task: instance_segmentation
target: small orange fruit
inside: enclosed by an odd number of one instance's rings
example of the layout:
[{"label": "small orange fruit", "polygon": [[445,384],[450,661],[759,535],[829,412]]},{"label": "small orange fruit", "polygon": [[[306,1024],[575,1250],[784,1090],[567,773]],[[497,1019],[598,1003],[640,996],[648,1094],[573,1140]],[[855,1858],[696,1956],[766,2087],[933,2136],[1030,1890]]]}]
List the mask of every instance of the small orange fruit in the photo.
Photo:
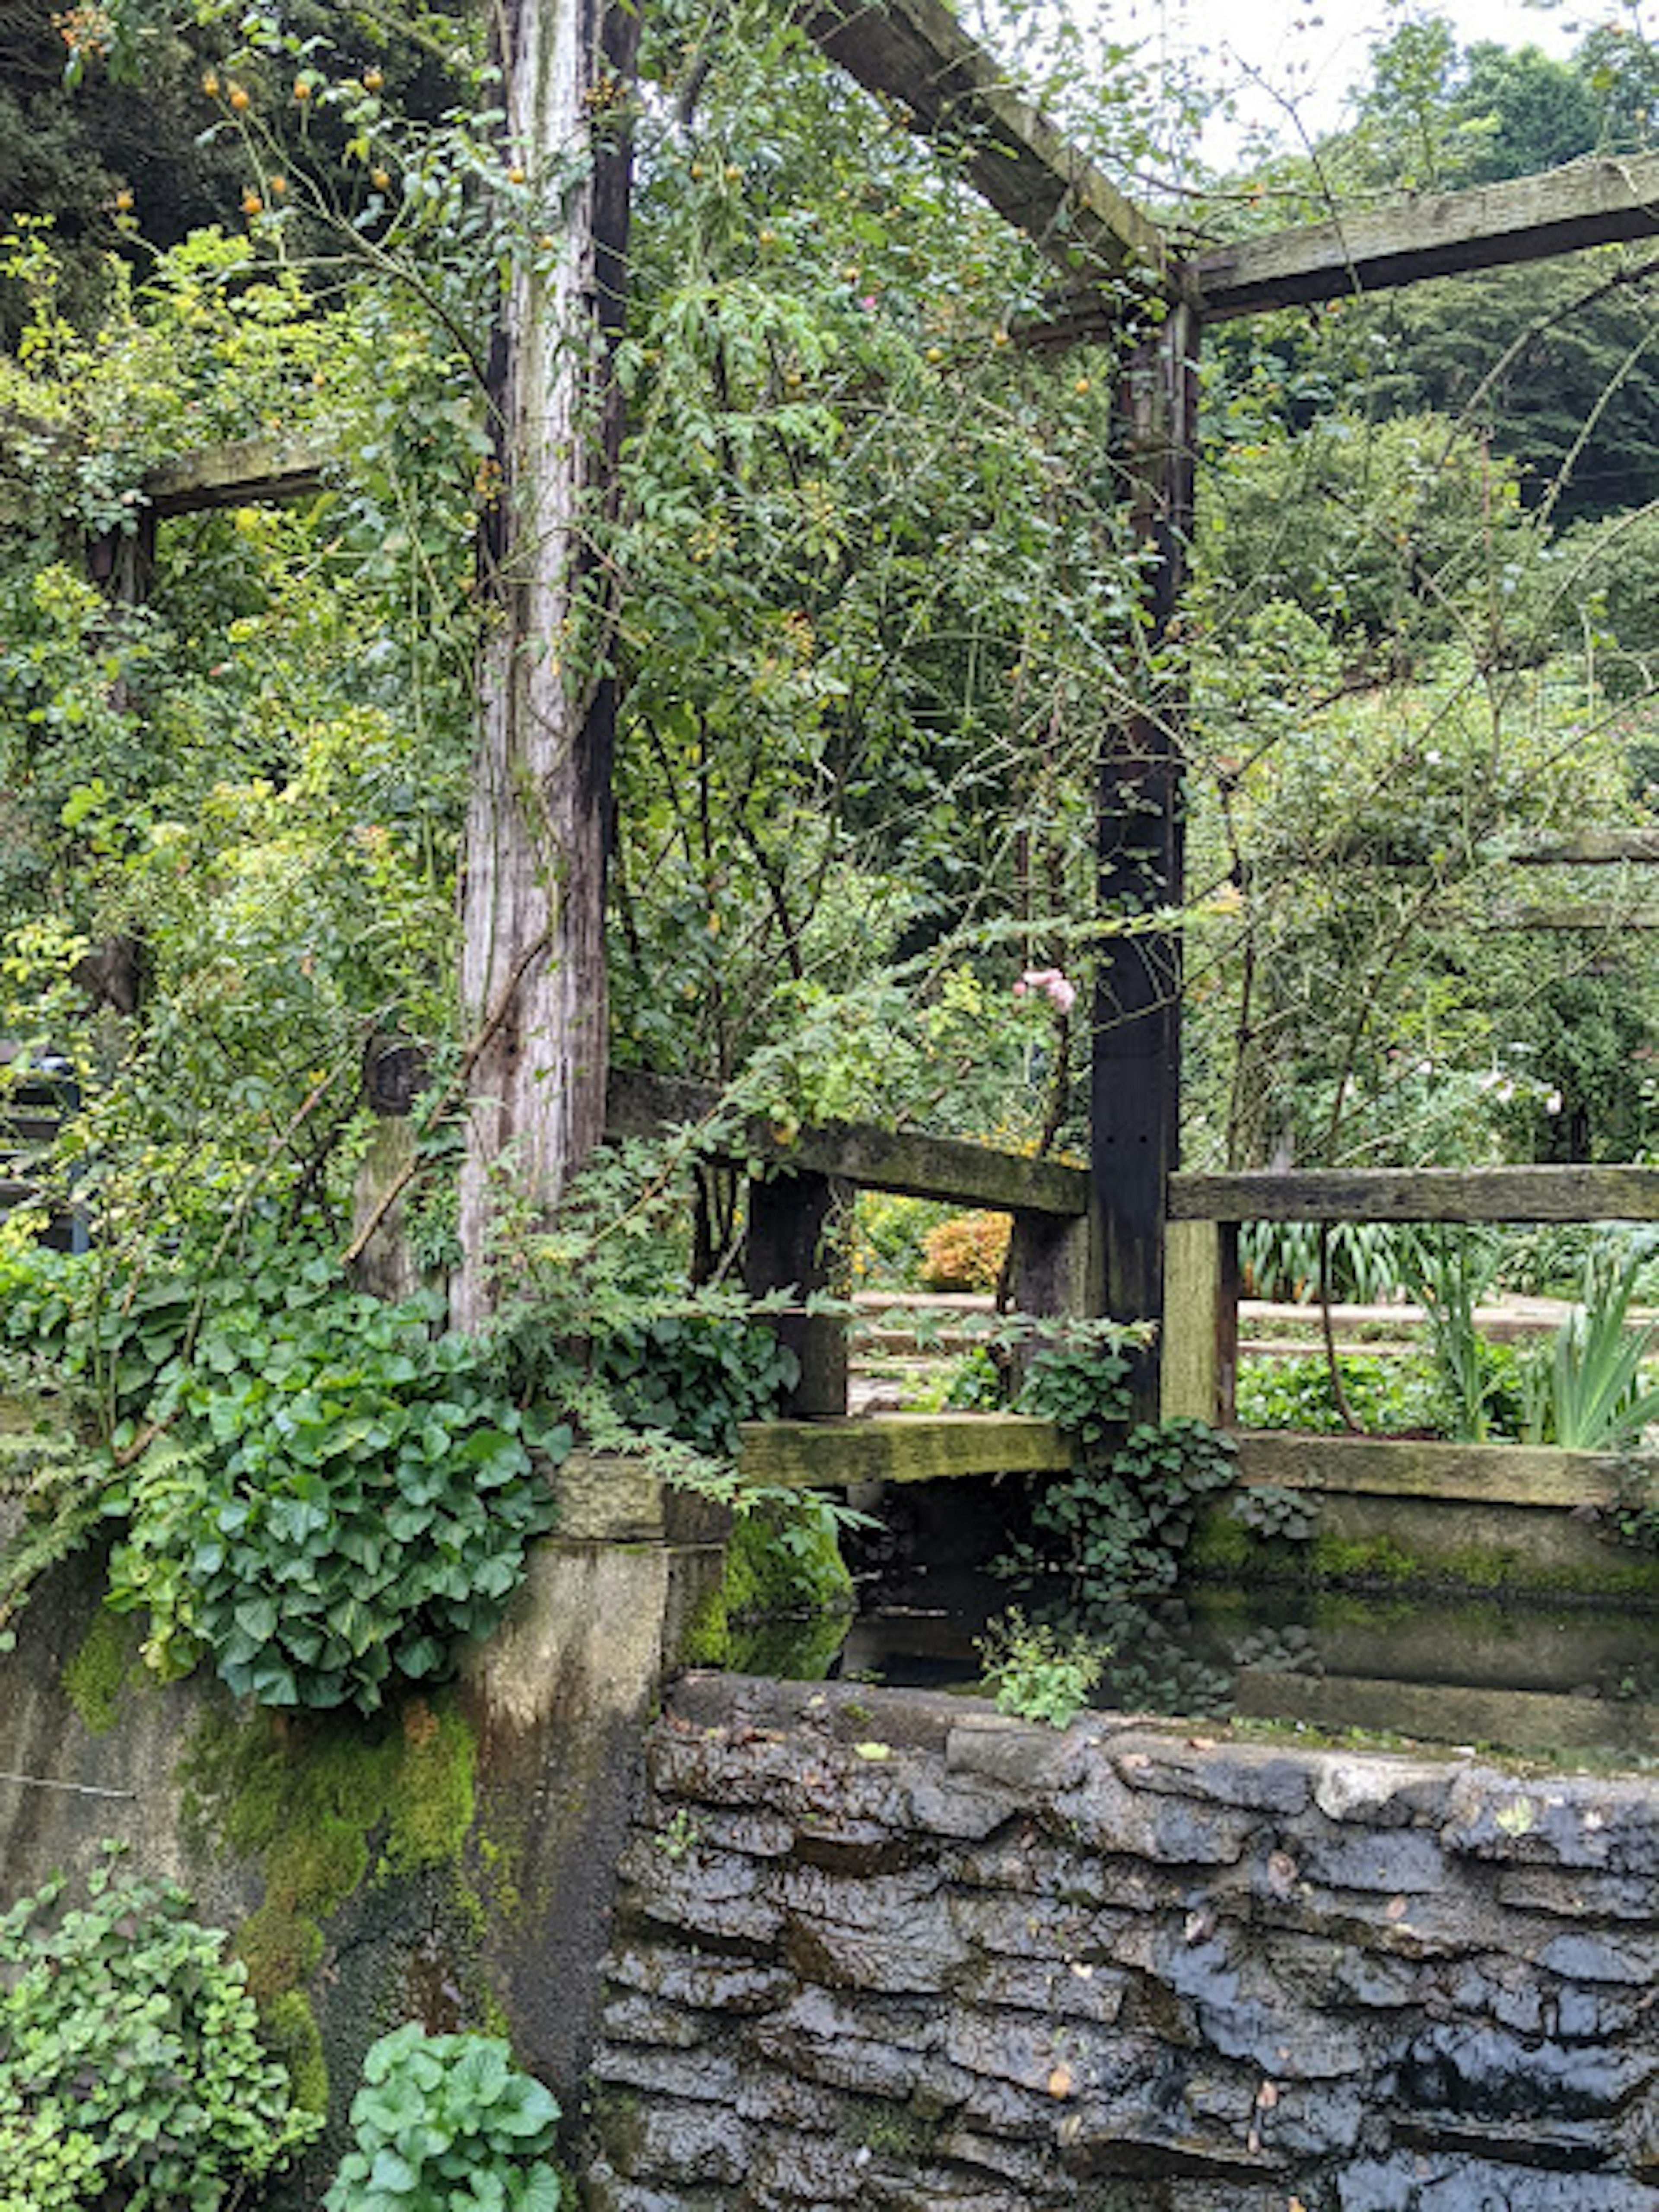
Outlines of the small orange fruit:
[{"label": "small orange fruit", "polygon": [[113,204],[116,210],[120,213],[131,212],[134,205],[134,196],[131,189],[122,188],[116,192]]},{"label": "small orange fruit", "polygon": [[514,185],[522,185],[526,180],[526,173],[521,167],[515,165],[507,171],[507,180]]},{"label": "small orange fruit", "polygon": [[273,198],[279,198],[284,195],[288,189],[286,177],[281,174],[273,174],[269,180],[269,189]]},{"label": "small orange fruit", "polygon": [[204,74],[202,80],[202,89],[209,98],[216,98],[220,91],[220,80],[216,71],[210,70]]},{"label": "small orange fruit", "polygon": [[390,173],[383,167],[376,167],[370,172],[370,181],[377,191],[385,191],[390,187],[392,181]]},{"label": "small orange fruit", "polygon": [[308,101],[312,96],[312,86],[304,77],[295,79],[292,90],[295,100],[302,104]]},{"label": "small orange fruit", "polygon": [[361,82],[365,90],[370,93],[377,93],[382,87],[384,80],[382,72],[377,68],[371,68],[363,71]]},{"label": "small orange fruit", "polygon": [[246,88],[239,85],[231,85],[228,95],[229,106],[238,112],[245,112],[251,106],[251,98]]},{"label": "small orange fruit", "polygon": [[264,201],[258,193],[250,190],[244,194],[242,201],[243,212],[249,217],[256,216],[263,211]]}]

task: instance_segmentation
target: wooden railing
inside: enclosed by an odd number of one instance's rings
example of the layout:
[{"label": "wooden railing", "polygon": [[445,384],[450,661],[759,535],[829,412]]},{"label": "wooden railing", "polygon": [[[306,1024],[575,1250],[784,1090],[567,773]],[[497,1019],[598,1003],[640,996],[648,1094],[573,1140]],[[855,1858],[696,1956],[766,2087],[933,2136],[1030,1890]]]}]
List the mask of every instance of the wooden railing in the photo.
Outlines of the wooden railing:
[{"label": "wooden railing", "polygon": [[1161,1398],[1164,1416],[1188,1415],[1231,1425],[1234,1416],[1240,1294],[1237,1231],[1245,1221],[1432,1223],[1452,1224],[1659,1221],[1659,1167],[1571,1164],[1452,1170],[1332,1170],[1176,1175],[1170,1178]]},{"label": "wooden railing", "polygon": [[[855,1190],[866,1188],[1010,1213],[1012,1220],[1011,1291],[1018,1310],[1046,1317],[1099,1311],[1099,1248],[1087,1172],[969,1141],[836,1121],[787,1131],[754,1115],[721,1140],[717,1155],[739,1168],[759,1162],[769,1171],[750,1181],[744,1282],[754,1297],[788,1288],[806,1297],[837,1287],[836,1222]],[[776,1326],[800,1361],[800,1377],[784,1411],[798,1419],[823,1421],[846,1417],[848,1327],[843,1316],[797,1312],[781,1315]],[[659,1077],[613,1070],[608,1092],[607,1129],[611,1135],[635,1135],[714,1121],[720,1101],[712,1088]]]}]

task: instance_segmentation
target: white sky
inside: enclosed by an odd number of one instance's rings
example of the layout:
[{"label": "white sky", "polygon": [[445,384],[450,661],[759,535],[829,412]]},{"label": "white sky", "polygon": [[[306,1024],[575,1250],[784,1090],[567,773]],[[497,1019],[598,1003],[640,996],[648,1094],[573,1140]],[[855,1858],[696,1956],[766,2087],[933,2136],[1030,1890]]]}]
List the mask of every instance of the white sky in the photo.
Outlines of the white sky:
[{"label": "white sky", "polygon": [[1434,13],[1450,18],[1462,46],[1486,39],[1512,47],[1534,43],[1553,54],[1565,55],[1597,21],[1632,21],[1628,0],[1565,0],[1565,5],[1531,5],[1525,0],[1093,0],[1103,31],[1115,40],[1165,41],[1172,50],[1203,50],[1209,57],[1206,74],[1237,93],[1242,112],[1238,125],[1218,120],[1205,137],[1205,151],[1220,162],[1234,153],[1246,122],[1274,128],[1291,144],[1296,137],[1283,103],[1293,101],[1310,134],[1319,135],[1341,125],[1347,93],[1367,73],[1370,48],[1412,16]]}]

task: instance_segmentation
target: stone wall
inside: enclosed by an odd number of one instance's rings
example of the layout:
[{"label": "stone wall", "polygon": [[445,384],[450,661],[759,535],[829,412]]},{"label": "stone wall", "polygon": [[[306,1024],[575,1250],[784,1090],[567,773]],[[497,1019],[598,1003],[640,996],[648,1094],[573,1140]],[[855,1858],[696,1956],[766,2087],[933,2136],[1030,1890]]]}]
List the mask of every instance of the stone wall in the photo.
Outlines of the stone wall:
[{"label": "stone wall", "polygon": [[951,1698],[702,1676],[682,1683],[648,1741],[649,1793],[625,1856],[583,2187],[589,2212],[788,2212],[839,2206],[953,2212],[1614,2212],[1659,2208],[1659,1790],[1640,1779],[1527,1778],[1487,1765],[1233,1743],[1093,1714],[1060,1735]]}]

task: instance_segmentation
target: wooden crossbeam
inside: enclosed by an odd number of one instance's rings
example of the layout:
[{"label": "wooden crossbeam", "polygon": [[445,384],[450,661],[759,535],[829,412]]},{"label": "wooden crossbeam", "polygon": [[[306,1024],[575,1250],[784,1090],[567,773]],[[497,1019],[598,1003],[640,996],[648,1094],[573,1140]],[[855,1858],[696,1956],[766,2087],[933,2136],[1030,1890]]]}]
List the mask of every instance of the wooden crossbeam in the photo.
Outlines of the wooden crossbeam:
[{"label": "wooden crossbeam", "polygon": [[1167,281],[1170,258],[1158,228],[1010,82],[1002,64],[971,39],[939,0],[799,0],[798,16],[814,42],[868,91],[896,104],[909,127],[927,137],[959,141],[964,151],[963,173],[997,211],[1075,276],[1106,277],[1139,271]]},{"label": "wooden crossbeam", "polygon": [[198,449],[159,465],[144,478],[142,489],[150,510],[160,518],[221,507],[282,501],[308,496],[321,488],[330,456],[325,450],[303,442],[256,436]]},{"label": "wooden crossbeam", "polygon": [[1520,866],[1608,866],[1659,863],[1659,829],[1618,825],[1590,828],[1574,832],[1534,837],[1518,848],[1492,852],[1488,857],[1504,860]]},{"label": "wooden crossbeam", "polygon": [[1328,221],[1210,249],[1194,264],[1206,322],[1407,284],[1429,278],[1540,260],[1597,246],[1659,235],[1659,155],[1625,160],[1595,159],[1533,176],[1454,194],[1417,196],[1387,207],[1346,213]]},{"label": "wooden crossbeam", "polygon": [[[843,1178],[857,1186],[990,1209],[1078,1219],[1090,1209],[1087,1172],[1052,1161],[1030,1158],[965,1140],[887,1130],[872,1125],[836,1122],[781,1131],[757,1115],[726,1135],[719,1149],[723,1157],[757,1159],[801,1173]],[[627,1070],[612,1070],[608,1090],[606,1129],[610,1137],[653,1136],[665,1128],[705,1123],[719,1109],[719,1092],[702,1085]]]},{"label": "wooden crossbeam", "polygon": [[[1415,196],[1386,206],[1344,212],[1332,219],[1207,248],[1188,264],[1188,275],[1206,324],[1393,288],[1431,278],[1541,260],[1605,244],[1659,237],[1659,155],[1626,159],[1592,159],[1516,180],[1451,194]],[[1080,289],[1028,324],[1019,334],[1025,343],[1041,348],[1097,340],[1109,334],[1116,319],[1113,301]]]},{"label": "wooden crossbeam", "polygon": [[1659,1169],[1620,1164],[1495,1167],[1468,1170],[1326,1170],[1174,1175],[1170,1181],[1170,1214],[1172,1220],[1412,1221],[1500,1224],[1659,1220]]}]

